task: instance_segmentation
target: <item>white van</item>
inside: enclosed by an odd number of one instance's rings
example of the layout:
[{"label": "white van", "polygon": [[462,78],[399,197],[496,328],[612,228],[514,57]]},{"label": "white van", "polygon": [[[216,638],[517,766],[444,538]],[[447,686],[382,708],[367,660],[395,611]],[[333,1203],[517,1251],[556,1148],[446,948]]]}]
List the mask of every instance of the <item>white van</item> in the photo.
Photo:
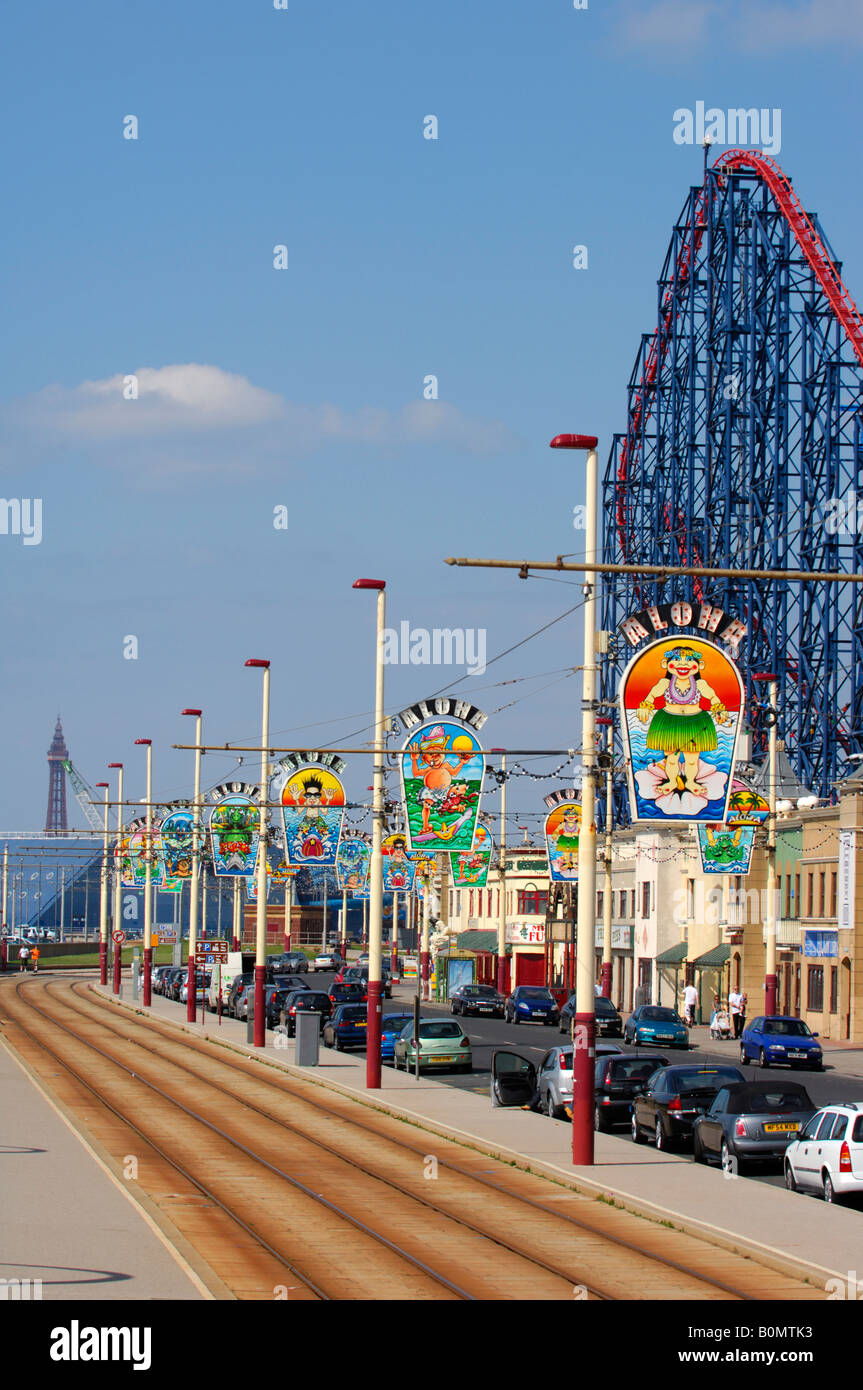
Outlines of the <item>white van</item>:
[{"label": "white van", "polygon": [[211,1012],[217,1012],[219,1007],[219,994],[221,989],[221,1008],[225,1013],[227,1000],[233,981],[242,971],[242,952],[229,952],[226,961],[222,963],[214,961],[207,966],[211,973],[207,997],[207,1006]]}]

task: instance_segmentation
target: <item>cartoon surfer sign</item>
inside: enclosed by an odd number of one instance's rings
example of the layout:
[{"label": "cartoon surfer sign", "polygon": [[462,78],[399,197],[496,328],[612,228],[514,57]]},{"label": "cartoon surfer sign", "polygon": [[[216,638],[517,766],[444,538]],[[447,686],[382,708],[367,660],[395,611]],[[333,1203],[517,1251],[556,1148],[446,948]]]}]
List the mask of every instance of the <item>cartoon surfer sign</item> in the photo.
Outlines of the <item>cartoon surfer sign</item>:
[{"label": "cartoon surfer sign", "polygon": [[418,729],[409,739],[401,753],[401,773],[409,849],[464,851],[472,849],[484,772],[484,756],[476,739],[464,726],[444,720],[436,720]]},{"label": "cartoon surfer sign", "polygon": [[627,750],[633,820],[724,821],[732,778],[736,740],[742,717],[744,694],[740,675],[731,659],[710,641],[669,638],[652,643],[635,657],[625,673],[621,687],[622,729]]}]

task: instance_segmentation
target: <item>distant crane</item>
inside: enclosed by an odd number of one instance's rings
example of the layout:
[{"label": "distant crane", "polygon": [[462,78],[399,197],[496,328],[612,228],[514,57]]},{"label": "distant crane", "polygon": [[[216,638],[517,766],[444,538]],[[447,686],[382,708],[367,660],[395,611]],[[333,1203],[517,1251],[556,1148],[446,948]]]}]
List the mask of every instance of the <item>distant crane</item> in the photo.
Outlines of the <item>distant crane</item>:
[{"label": "distant crane", "polygon": [[96,807],[93,803],[97,800],[92,789],[89,785],[77,771],[70,759],[65,759],[62,764],[72,785],[77,800],[91,828],[95,831],[102,833],[104,828]]}]

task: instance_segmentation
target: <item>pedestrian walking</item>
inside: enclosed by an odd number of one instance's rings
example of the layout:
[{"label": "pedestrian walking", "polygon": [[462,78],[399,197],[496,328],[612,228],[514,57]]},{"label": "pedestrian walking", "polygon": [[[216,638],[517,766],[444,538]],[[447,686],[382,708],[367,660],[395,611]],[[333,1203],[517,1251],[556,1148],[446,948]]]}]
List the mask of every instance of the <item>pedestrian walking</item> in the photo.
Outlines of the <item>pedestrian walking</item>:
[{"label": "pedestrian walking", "polygon": [[687,1027],[690,1028],[694,1026],[696,1017],[696,1012],[698,1004],[698,992],[694,984],[690,983],[685,987],[684,994],[684,1019]]},{"label": "pedestrian walking", "polygon": [[38,964],[40,953],[38,946],[34,946],[31,954],[31,958],[33,963],[33,969],[34,973],[38,973]]},{"label": "pedestrian walking", "polygon": [[734,1038],[739,1039],[742,1030],[745,1008],[745,996],[736,988],[729,993],[729,1012],[731,1016]]},{"label": "pedestrian walking", "polygon": [[19,948],[18,959],[19,957],[19,973],[27,972],[30,954],[30,948],[25,944]]}]

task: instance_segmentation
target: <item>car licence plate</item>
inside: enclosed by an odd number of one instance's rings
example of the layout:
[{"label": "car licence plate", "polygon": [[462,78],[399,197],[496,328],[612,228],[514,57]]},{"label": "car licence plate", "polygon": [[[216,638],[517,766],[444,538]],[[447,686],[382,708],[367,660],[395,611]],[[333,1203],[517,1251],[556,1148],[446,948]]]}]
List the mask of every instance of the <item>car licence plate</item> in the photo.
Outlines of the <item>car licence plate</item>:
[{"label": "car licence plate", "polygon": [[799,1131],[800,1126],[798,1122],[778,1123],[765,1123],[763,1127],[765,1132],[772,1133],[789,1133]]},{"label": "car licence plate", "polygon": [[673,1035],[667,1034],[654,1034],[655,1039],[659,1041],[673,1041]]},{"label": "car licence plate", "polygon": [[544,1011],[540,1010],[532,1010],[532,1017],[544,1017]]},{"label": "car licence plate", "polygon": [[806,1058],[808,1054],[805,1050],[792,1050],[788,1049],[786,1054],[788,1058],[797,1060]]}]

